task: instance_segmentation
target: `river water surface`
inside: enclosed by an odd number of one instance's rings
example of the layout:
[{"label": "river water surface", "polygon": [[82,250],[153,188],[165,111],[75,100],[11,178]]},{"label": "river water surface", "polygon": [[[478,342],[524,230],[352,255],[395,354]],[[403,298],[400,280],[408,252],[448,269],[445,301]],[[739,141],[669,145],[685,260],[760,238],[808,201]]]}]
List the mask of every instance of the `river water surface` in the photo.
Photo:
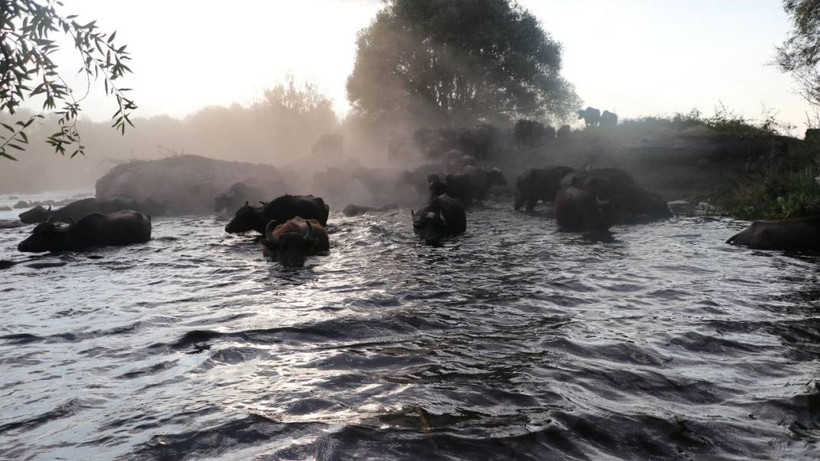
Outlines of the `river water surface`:
[{"label": "river water surface", "polygon": [[[213,217],[154,218],[153,238],[148,244],[42,257],[0,271],[0,459],[814,459],[820,458],[820,296],[818,259],[733,247],[722,243],[746,223],[721,219],[679,218],[655,224],[613,228],[612,238],[600,242],[578,234],[559,233],[547,213],[513,213],[508,203],[493,203],[468,215],[468,233],[435,249],[414,239],[408,210],[351,218],[331,214],[331,255],[311,258],[304,269],[285,269],[264,260],[249,236],[226,235],[223,221]],[[0,231],[0,259],[27,259],[15,247],[32,228]]]}]

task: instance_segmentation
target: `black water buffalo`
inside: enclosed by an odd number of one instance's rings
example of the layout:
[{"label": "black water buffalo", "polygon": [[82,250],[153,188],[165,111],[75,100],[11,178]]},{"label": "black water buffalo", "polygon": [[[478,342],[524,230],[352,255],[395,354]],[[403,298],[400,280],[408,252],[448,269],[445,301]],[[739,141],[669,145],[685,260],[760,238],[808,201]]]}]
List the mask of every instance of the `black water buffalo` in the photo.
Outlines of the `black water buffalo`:
[{"label": "black water buffalo", "polygon": [[429,244],[437,244],[444,238],[461,234],[466,231],[466,214],[463,208],[457,200],[446,195],[431,198],[425,206],[416,211],[411,211],[414,233]]},{"label": "black water buffalo", "polygon": [[267,203],[262,202],[262,207],[251,206],[247,203],[236,211],[234,218],[226,225],[225,230],[229,233],[239,233],[254,230],[264,235],[266,226],[271,220],[280,225],[288,220],[297,216],[306,219],[315,219],[324,227],[327,223],[329,208],[321,198],[310,195],[306,196],[283,195]]},{"label": "black water buffalo", "polygon": [[398,203],[392,203],[379,207],[375,207],[352,204],[347,205],[343,210],[343,215],[350,217],[362,215],[371,212],[381,212],[398,209]]},{"label": "black water buffalo", "polygon": [[666,201],[656,194],[650,193],[637,184],[629,174],[622,170],[614,168],[602,168],[579,172],[572,172],[563,178],[572,186],[590,191],[600,199],[606,201],[612,199],[617,206],[617,215],[612,217],[617,223],[624,224],[644,223],[672,217]]},{"label": "black water buffalo", "polygon": [[797,251],[820,251],[820,216],[798,219],[774,221],[756,221],[744,230],[728,239],[726,243],[747,246],[754,249]]},{"label": "black water buffalo", "polygon": [[343,154],[343,148],[344,140],[343,135],[335,133],[321,135],[311,149],[311,154],[315,156],[327,156],[338,157]]},{"label": "black water buffalo", "polygon": [[88,198],[72,202],[56,210],[52,210],[50,205],[48,209],[41,206],[37,206],[19,215],[20,220],[25,223],[30,224],[45,222],[51,217],[56,221],[67,222],[69,218],[76,221],[91,213],[111,213],[123,210],[134,210],[150,215],[163,214],[164,208],[161,204],[153,200],[139,201],[129,197],[116,197],[118,198],[104,199]]},{"label": "black water buffalo", "polygon": [[242,202],[255,201],[265,197],[265,192],[259,187],[255,185],[243,182],[239,182],[232,185],[226,192],[219,195],[214,198],[214,212],[222,212],[228,210],[234,210],[242,206]]},{"label": "black water buffalo", "polygon": [[602,202],[593,191],[573,187],[557,192],[555,200],[555,219],[560,230],[572,232],[582,232],[586,231],[597,232],[605,232],[614,224],[615,220],[612,214],[609,202]]},{"label": "black water buffalo", "polygon": [[602,114],[600,120],[600,127],[611,128],[617,126],[618,121],[618,117],[615,113],[605,110]]},{"label": "black water buffalo", "polygon": [[586,127],[590,127],[591,126],[596,127],[599,125],[601,118],[601,112],[597,109],[592,107],[588,107],[585,109],[578,111],[579,119],[584,119]]},{"label": "black water buffalo", "polygon": [[561,181],[568,173],[572,172],[572,168],[564,166],[557,166],[555,167],[540,169],[534,168],[526,170],[519,177],[516,182],[516,186],[514,204],[514,209],[518,210],[526,203],[526,211],[532,211],[539,200],[546,202],[554,202],[556,195],[561,188]]},{"label": "black water buffalo", "polygon": [[431,181],[431,175],[437,175],[446,169],[446,164],[439,162],[428,162],[416,167],[411,170],[407,170],[401,173],[400,179],[401,183],[409,185],[415,189],[419,196],[426,196],[428,191],[429,185]]},{"label": "black water buffalo", "polygon": [[571,136],[572,135],[572,131],[570,126],[565,124],[566,125],[563,125],[557,130],[556,135],[556,139],[560,141],[564,141],[568,140]]},{"label": "black water buffalo", "polygon": [[480,202],[484,200],[494,185],[504,186],[508,183],[498,168],[485,169],[474,166],[467,166],[455,174],[448,174],[442,179],[434,176],[430,176],[430,198],[445,194],[460,201],[463,207],[469,208],[474,200]]},{"label": "black water buffalo", "polygon": [[70,223],[66,224],[53,222],[50,218],[47,222],[38,224],[33,230],[31,235],[17,246],[20,252],[38,252],[81,251],[88,248],[103,246],[119,246],[147,242],[151,236],[151,218],[144,214],[128,210],[108,214],[94,213],[88,214],[75,223],[69,218]]},{"label": "black water buffalo", "polygon": [[264,234],[266,238],[262,241],[263,247],[263,255],[286,266],[303,266],[307,256],[329,252],[329,239],[325,228],[317,221],[313,219],[304,219],[296,217],[277,225],[275,221],[270,221],[266,226]]}]

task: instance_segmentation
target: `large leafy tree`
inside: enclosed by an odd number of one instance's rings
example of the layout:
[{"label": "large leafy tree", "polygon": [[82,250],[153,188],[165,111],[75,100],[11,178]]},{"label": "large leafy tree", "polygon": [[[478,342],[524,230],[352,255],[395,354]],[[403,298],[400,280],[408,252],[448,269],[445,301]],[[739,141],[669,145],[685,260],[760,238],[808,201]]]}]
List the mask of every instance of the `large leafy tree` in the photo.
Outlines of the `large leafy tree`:
[{"label": "large leafy tree", "polygon": [[781,69],[794,75],[801,86],[801,94],[813,105],[820,105],[820,72],[818,72],[818,63],[820,63],[820,0],[783,0],[785,11],[791,16],[793,28],[789,36],[782,46],[778,48],[778,63]]},{"label": "large leafy tree", "polygon": [[[63,6],[60,0],[0,0],[0,115],[17,116],[19,106],[27,100],[42,98],[42,111],[53,113],[57,118],[58,131],[48,136],[47,141],[57,152],[64,155],[70,151],[72,157],[85,152],[76,124],[82,103],[93,80],[101,79],[106,93],[115,99],[117,108],[112,118],[114,128],[124,133],[126,124],[131,125],[130,116],[136,105],[127,95],[128,88],[119,87],[119,81],[130,69],[127,64],[130,58],[125,45],[119,47],[115,41],[116,32],[109,34],[101,32],[94,21],[85,24],[79,23],[74,15],[63,15],[59,10]],[[79,55],[80,72],[86,76],[88,84],[84,94],[78,95],[69,86],[52,58],[60,47],[54,35],[67,34]],[[29,114],[16,121],[0,124],[0,157],[14,160],[13,151],[22,151],[28,142],[28,131],[36,120],[44,118],[43,114]]]},{"label": "large leafy tree", "polygon": [[359,33],[355,67],[347,83],[348,96],[355,110],[375,118],[389,118],[399,114],[410,115],[416,122],[460,124],[512,120],[520,117],[565,116],[577,107],[578,101],[573,89],[561,76],[561,46],[545,32],[532,14],[510,0],[388,0],[373,22]]}]

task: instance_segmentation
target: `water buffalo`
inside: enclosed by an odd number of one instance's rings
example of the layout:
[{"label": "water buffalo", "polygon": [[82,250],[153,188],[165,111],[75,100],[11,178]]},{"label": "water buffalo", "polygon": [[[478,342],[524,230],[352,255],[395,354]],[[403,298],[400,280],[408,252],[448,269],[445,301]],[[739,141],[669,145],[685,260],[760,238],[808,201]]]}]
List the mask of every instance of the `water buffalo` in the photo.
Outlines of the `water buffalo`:
[{"label": "water buffalo", "polygon": [[756,221],[744,230],[728,239],[726,243],[747,246],[754,249],[797,251],[815,251],[820,250],[820,216],[798,219],[774,221]]},{"label": "water buffalo", "polygon": [[588,190],[603,200],[616,199],[618,216],[613,216],[615,222],[623,224],[643,223],[673,217],[666,202],[659,196],[643,189],[629,174],[622,170],[614,168],[602,168],[579,172],[573,172],[564,177],[564,182],[581,189]]},{"label": "water buffalo", "polygon": [[226,225],[225,230],[229,233],[239,233],[254,230],[261,234],[265,233],[266,226],[271,220],[280,225],[288,220],[297,216],[306,219],[315,219],[324,227],[327,223],[329,208],[321,198],[310,195],[304,196],[283,195],[267,203],[262,202],[262,207],[254,207],[246,203],[236,211],[234,218]]},{"label": "water buffalo", "polygon": [[602,114],[600,120],[600,127],[611,128],[617,126],[618,118],[616,114],[606,110]]},{"label": "water buffalo", "polygon": [[576,232],[590,231],[595,232],[606,232],[614,223],[609,202],[602,202],[592,191],[573,187],[557,192],[555,200],[555,216],[558,227],[563,231]]},{"label": "water buffalo", "polygon": [[601,114],[600,110],[591,107],[587,107],[586,109],[578,111],[579,119],[584,119],[587,128],[591,126],[597,127],[601,119]]},{"label": "water buffalo", "polygon": [[327,156],[338,157],[343,154],[343,146],[344,140],[343,135],[335,133],[330,133],[321,135],[311,149],[311,154],[315,156]]},{"label": "water buffalo", "polygon": [[435,176],[430,176],[430,198],[445,194],[460,201],[463,207],[469,208],[474,200],[480,202],[486,198],[492,186],[497,185],[506,186],[507,182],[500,170],[496,168],[484,169],[474,166],[467,166],[455,174],[448,174],[442,180]]},{"label": "water buffalo", "polygon": [[37,206],[19,215],[21,221],[28,224],[32,224],[46,222],[51,216],[56,221],[67,222],[69,218],[76,221],[91,213],[111,213],[123,210],[135,210],[149,215],[163,214],[164,207],[154,200],[138,201],[129,197],[116,197],[118,198],[104,199],[88,198],[72,202],[58,209],[52,211],[51,206],[47,209],[41,206]]},{"label": "water buffalo", "polygon": [[228,210],[234,210],[242,206],[242,202],[254,201],[265,197],[265,192],[259,187],[255,185],[243,182],[239,182],[232,185],[226,192],[219,195],[214,198],[214,211],[219,213]]},{"label": "water buffalo", "polygon": [[343,209],[343,215],[350,217],[362,215],[371,212],[382,212],[390,210],[398,209],[398,204],[394,202],[380,207],[375,207],[352,204],[350,204]]},{"label": "water buffalo", "polygon": [[544,125],[540,122],[531,120],[523,119],[516,121],[513,130],[513,137],[518,148],[529,148],[536,147],[544,143],[551,142],[556,136],[556,131],[554,127]]},{"label": "water buffalo", "polygon": [[429,200],[426,205],[416,211],[411,211],[414,233],[429,244],[438,244],[443,238],[464,233],[466,229],[466,213],[460,203],[455,199],[446,195],[440,195]]},{"label": "water buffalo", "polygon": [[264,234],[266,238],[262,241],[263,247],[263,255],[281,263],[282,265],[295,267],[304,265],[306,256],[329,252],[329,239],[325,228],[317,221],[313,219],[304,219],[296,217],[277,225],[275,221],[270,221],[266,226]]},{"label": "water buffalo", "polygon": [[109,246],[119,246],[147,242],[151,236],[151,218],[145,214],[128,210],[108,214],[92,213],[85,216],[75,223],[69,218],[70,223],[66,224],[55,222],[51,219],[44,223],[40,223],[33,229],[32,234],[18,245],[18,250],[22,252],[38,252],[81,251],[90,247]]},{"label": "water buffalo", "polygon": [[566,125],[563,125],[557,130],[556,135],[556,139],[560,141],[564,141],[568,140],[571,136],[572,135],[572,131],[570,126],[565,124]]},{"label": "water buffalo", "polygon": [[532,211],[539,200],[546,202],[554,202],[556,195],[561,188],[561,181],[568,173],[572,172],[572,168],[564,166],[558,166],[554,167],[541,169],[530,168],[520,175],[516,182],[516,186],[514,204],[514,209],[519,210],[522,205],[526,204],[526,211]]}]

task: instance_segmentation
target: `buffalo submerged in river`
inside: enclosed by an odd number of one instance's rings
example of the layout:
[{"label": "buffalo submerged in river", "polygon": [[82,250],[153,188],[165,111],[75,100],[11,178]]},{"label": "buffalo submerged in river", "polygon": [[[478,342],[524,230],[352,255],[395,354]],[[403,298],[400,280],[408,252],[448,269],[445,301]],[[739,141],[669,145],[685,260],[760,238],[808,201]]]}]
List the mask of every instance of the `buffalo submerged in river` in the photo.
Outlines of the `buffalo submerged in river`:
[{"label": "buffalo submerged in river", "polygon": [[728,239],[726,243],[745,246],[753,249],[795,251],[820,251],[820,216],[814,216],[800,219],[773,221],[755,221],[744,230]]},{"label": "buffalo submerged in river", "polygon": [[463,207],[468,208],[472,206],[473,201],[480,203],[484,200],[493,186],[505,186],[507,182],[500,170],[496,168],[485,169],[474,166],[468,166],[461,169],[457,174],[447,174],[442,180],[436,175],[432,175],[428,178],[430,197],[436,197],[445,194],[459,201]]},{"label": "buffalo submerged in river", "polygon": [[446,195],[440,195],[429,200],[426,205],[416,211],[411,211],[414,233],[429,244],[438,244],[444,238],[461,234],[466,231],[466,214],[459,201]]},{"label": "buffalo submerged in river", "polygon": [[572,168],[564,166],[557,166],[549,168],[532,168],[527,170],[518,177],[515,190],[514,207],[516,211],[526,204],[526,211],[533,211],[536,205],[539,201],[548,202],[554,202],[557,194],[561,187],[561,182],[564,177],[573,171]]},{"label": "buffalo submerged in river", "polygon": [[582,231],[586,230],[600,231],[616,224],[630,224],[647,223],[672,217],[666,202],[658,195],[651,193],[640,187],[628,173],[614,168],[603,168],[586,171],[568,173],[561,180],[563,190],[556,195],[555,210],[557,223],[563,230]]},{"label": "buffalo submerged in river", "polygon": [[283,195],[268,203],[262,202],[262,207],[254,207],[246,203],[236,211],[234,218],[226,225],[225,230],[229,233],[239,233],[254,230],[261,234],[265,233],[266,226],[272,221],[278,225],[284,223],[288,220],[297,216],[306,219],[314,219],[322,225],[326,227],[329,214],[329,208],[321,198],[310,195],[306,196]]},{"label": "buffalo submerged in river", "polygon": [[120,246],[147,242],[151,236],[151,218],[144,214],[132,211],[120,211],[111,214],[92,213],[85,216],[75,223],[70,217],[68,224],[54,222],[50,218],[47,222],[38,224],[33,230],[31,235],[18,245],[18,250],[22,252],[40,252],[81,251],[92,247],[111,246]]},{"label": "buffalo submerged in river", "polygon": [[282,265],[294,267],[303,266],[307,255],[326,254],[329,250],[329,239],[325,228],[317,221],[313,219],[304,219],[296,217],[288,220],[284,223],[276,225],[275,221],[271,221],[266,225],[265,238],[262,242],[263,246],[263,256],[268,257],[275,261],[279,261]]},{"label": "buffalo submerged in river", "polygon": [[18,215],[21,222],[28,224],[33,224],[45,222],[50,218],[59,221],[66,222],[70,219],[76,221],[91,213],[112,213],[123,210],[133,210],[151,215],[155,215],[164,213],[164,207],[159,203],[152,200],[138,201],[129,197],[119,197],[108,199],[87,198],[75,201],[55,210],[51,210],[51,206],[47,209],[39,205]]}]

